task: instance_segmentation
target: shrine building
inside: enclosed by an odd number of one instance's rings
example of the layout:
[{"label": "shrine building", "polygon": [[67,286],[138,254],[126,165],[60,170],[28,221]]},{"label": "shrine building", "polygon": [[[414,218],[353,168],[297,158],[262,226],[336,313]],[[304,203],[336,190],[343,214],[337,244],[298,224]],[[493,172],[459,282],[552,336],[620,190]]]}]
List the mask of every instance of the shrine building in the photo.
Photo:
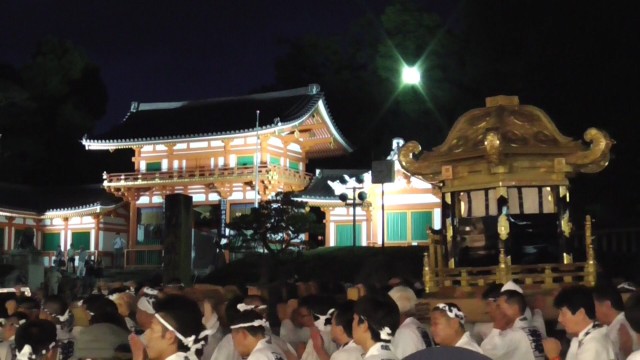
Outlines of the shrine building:
[{"label": "shrine building", "polygon": [[333,157],[349,153],[353,150],[335,125],[319,86],[312,84],[307,87],[245,96],[193,101],[158,103],[134,103],[122,122],[107,133],[83,137],[82,142],[88,150],[133,150],[131,172],[104,174],[104,189],[130,203],[127,237],[129,251],[138,251],[137,261],[159,260],[162,249],[163,202],[165,195],[179,193],[192,196],[194,210],[201,214],[194,223],[194,236],[215,237],[225,233],[225,225],[231,217],[250,212],[256,200],[264,200],[279,191],[301,191],[309,185],[313,176],[306,171],[309,159]]}]

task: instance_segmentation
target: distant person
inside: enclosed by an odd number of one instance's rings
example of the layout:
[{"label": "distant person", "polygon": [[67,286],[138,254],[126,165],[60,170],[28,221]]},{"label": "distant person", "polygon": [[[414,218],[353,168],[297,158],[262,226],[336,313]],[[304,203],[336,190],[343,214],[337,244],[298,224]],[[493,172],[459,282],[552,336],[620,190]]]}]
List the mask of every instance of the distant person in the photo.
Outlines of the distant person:
[{"label": "distant person", "polygon": [[60,245],[58,245],[55,255],[55,264],[54,264],[57,268],[61,268],[63,267],[64,257],[64,253]]},{"label": "distant person", "polygon": [[71,272],[75,274],[76,273],[75,258],[75,250],[73,244],[74,243],[71,243],[68,250],[67,251],[67,272],[69,272],[69,267],[71,266],[72,267],[72,271]]},{"label": "distant person", "polygon": [[119,232],[117,232],[115,237],[113,241],[114,255],[114,265],[116,268],[120,268],[124,267],[124,251],[126,248],[126,242],[121,236]]},{"label": "distant person", "polygon": [[48,295],[57,295],[58,293],[60,283],[62,279],[62,274],[59,272],[57,267],[50,267],[48,273],[47,271],[47,275]]},{"label": "distant person", "polygon": [[85,276],[85,272],[86,268],[85,267],[85,263],[87,260],[88,254],[84,246],[81,246],[80,249],[78,257],[78,261],[77,276],[81,278]]}]

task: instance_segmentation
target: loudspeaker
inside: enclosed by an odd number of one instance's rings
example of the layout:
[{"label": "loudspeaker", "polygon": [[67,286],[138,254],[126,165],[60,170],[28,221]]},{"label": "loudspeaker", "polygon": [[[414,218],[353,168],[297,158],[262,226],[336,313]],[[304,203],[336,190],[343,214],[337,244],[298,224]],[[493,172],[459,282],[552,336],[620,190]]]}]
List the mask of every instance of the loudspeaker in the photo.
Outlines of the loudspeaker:
[{"label": "loudspeaker", "polygon": [[193,201],[191,196],[180,194],[165,195],[164,210],[163,245],[164,249],[163,264],[163,279],[164,283],[168,283],[171,279],[179,279],[186,285],[191,284],[192,266],[192,250],[193,214],[192,207]]},{"label": "loudspeaker", "polygon": [[395,161],[391,160],[384,160],[380,161],[376,161],[372,162],[372,169],[371,173],[372,177],[372,183],[376,184],[391,183],[395,182]]}]

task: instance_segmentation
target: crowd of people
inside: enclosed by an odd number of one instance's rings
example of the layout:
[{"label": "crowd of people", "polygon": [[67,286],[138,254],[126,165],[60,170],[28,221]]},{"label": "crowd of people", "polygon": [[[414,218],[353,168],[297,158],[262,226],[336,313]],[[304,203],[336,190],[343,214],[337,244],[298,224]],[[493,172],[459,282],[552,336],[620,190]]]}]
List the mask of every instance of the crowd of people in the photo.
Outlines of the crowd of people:
[{"label": "crowd of people", "polygon": [[640,359],[640,295],[632,294],[625,304],[617,288],[604,284],[592,288],[576,285],[560,289],[552,302],[559,313],[557,327],[544,322],[540,306],[528,303],[521,287],[514,283],[489,285],[477,300],[477,308],[484,307],[491,322],[468,322],[464,309],[452,302],[430,304],[426,318],[417,314],[418,298],[412,288],[402,284],[368,289],[356,300],[347,300],[345,295],[315,293],[281,303],[274,303],[259,295],[242,294],[236,287],[215,288],[204,291],[184,287],[177,279],[162,286],[139,285],[131,282],[110,288],[102,287],[88,295],[68,296],[40,291],[25,295],[22,288],[0,294],[4,307],[0,360],[15,359],[32,359],[235,360],[357,360],[366,359],[391,360],[407,358],[429,348],[462,348],[468,354],[482,354],[490,359],[543,360],[636,360]]}]

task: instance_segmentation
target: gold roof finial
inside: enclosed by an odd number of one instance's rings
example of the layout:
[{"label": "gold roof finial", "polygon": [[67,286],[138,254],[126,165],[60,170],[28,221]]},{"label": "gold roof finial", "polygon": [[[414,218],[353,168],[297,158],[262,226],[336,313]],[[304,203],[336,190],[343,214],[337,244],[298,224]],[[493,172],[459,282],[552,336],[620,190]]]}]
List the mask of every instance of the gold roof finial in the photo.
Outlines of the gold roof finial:
[{"label": "gold roof finial", "polygon": [[519,105],[519,100],[518,96],[514,96],[498,95],[499,96],[488,97],[485,99],[486,107],[495,107],[500,105],[509,106],[515,106]]}]

